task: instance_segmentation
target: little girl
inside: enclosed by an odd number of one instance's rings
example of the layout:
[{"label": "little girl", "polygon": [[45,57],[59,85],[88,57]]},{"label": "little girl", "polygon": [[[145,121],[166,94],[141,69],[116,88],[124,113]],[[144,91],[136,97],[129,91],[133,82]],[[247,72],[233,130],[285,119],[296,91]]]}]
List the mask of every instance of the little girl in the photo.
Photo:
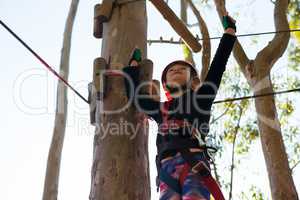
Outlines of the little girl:
[{"label": "little girl", "polygon": [[207,152],[209,147],[205,144],[205,137],[208,133],[211,107],[217,93],[225,67],[234,45],[236,38],[235,33],[236,31],[235,20],[227,15],[223,17],[223,24],[225,31],[222,37],[204,82],[200,86],[197,70],[188,62],[180,60],[175,61],[167,65],[163,71],[161,79],[163,87],[165,90],[168,100],[164,102],[159,102],[151,98],[151,95],[141,97],[138,93],[137,89],[139,84],[139,68],[137,62],[133,61],[126,67],[122,70],[129,76],[133,82],[133,89],[127,78],[125,84],[128,98],[134,93],[135,101],[135,105],[138,110],[145,113],[157,122],[159,129],[156,142],[158,153],[156,157],[156,161],[158,173],[157,184],[160,191],[160,200],[209,200],[211,195],[217,200],[223,200],[224,198],[219,187],[210,174],[209,157]]}]

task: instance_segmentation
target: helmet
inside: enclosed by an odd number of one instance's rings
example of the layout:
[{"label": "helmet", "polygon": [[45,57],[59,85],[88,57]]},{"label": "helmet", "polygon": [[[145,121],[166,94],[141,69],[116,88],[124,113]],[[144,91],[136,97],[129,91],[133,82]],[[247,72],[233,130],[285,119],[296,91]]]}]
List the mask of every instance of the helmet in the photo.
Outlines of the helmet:
[{"label": "helmet", "polygon": [[198,74],[197,70],[195,68],[190,62],[182,60],[177,60],[175,61],[174,61],[168,64],[164,69],[162,73],[161,80],[161,81],[163,85],[166,81],[166,76],[168,69],[177,64],[183,65],[189,67],[190,67],[191,71],[191,77],[197,76]]}]

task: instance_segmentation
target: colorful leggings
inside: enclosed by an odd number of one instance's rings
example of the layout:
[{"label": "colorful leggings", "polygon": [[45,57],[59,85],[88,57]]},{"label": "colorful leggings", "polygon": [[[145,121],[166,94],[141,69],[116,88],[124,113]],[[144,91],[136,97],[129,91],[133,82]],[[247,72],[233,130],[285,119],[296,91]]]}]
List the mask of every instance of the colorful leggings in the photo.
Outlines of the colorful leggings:
[{"label": "colorful leggings", "polygon": [[[181,185],[182,193],[181,195],[176,192],[172,189],[165,183],[162,181],[160,181],[159,189],[160,191],[160,200],[210,200],[210,194],[206,187],[201,183],[200,177],[196,175],[191,172],[189,172],[185,178],[183,182],[183,185]],[[179,182],[179,177],[186,163],[180,154],[178,154],[171,159],[163,162],[161,167],[169,174],[174,178],[178,180]],[[200,153],[195,155],[196,160],[202,160],[206,162],[207,166],[209,166],[209,164],[203,154],[204,153]]]}]

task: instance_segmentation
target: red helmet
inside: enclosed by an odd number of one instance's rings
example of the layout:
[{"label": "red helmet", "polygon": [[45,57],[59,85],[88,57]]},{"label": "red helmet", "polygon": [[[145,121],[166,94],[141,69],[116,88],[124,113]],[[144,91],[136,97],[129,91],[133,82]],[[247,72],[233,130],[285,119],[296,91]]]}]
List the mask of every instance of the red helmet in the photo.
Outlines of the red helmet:
[{"label": "red helmet", "polygon": [[175,61],[174,61],[168,64],[164,69],[162,73],[161,80],[161,81],[163,85],[166,81],[166,76],[168,69],[177,64],[183,65],[189,67],[190,67],[191,71],[191,77],[197,76],[198,74],[197,70],[195,68],[190,62],[182,60],[177,60]]}]

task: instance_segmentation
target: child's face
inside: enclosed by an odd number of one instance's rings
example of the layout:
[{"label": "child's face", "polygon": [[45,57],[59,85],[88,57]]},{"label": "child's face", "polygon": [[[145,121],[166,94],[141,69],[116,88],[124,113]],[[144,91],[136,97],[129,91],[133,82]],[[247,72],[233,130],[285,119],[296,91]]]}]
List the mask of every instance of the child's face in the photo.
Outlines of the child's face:
[{"label": "child's face", "polygon": [[166,74],[166,81],[167,85],[172,86],[177,86],[186,84],[190,79],[190,68],[186,66],[178,64],[177,64],[168,69],[168,70]]}]

